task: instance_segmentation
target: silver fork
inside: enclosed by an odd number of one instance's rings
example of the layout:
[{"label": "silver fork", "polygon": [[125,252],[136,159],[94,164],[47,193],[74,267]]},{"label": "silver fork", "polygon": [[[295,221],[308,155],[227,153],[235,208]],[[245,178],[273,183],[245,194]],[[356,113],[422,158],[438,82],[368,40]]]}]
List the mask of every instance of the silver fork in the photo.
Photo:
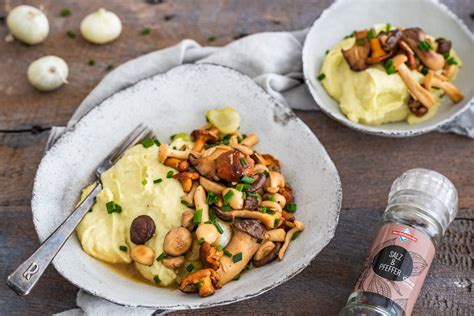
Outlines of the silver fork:
[{"label": "silver fork", "polygon": [[153,132],[147,127],[141,124],[131,132],[103,161],[96,170],[96,179],[93,189],[88,195],[74,210],[56,230],[45,240],[43,244],[8,277],[7,282],[8,286],[12,289],[19,295],[27,295],[39,280],[47,267],[54,258],[85,215],[93,205],[97,194],[103,189],[100,180],[102,173],[109,169],[123,154],[125,150],[136,144],[143,139],[153,137]]}]

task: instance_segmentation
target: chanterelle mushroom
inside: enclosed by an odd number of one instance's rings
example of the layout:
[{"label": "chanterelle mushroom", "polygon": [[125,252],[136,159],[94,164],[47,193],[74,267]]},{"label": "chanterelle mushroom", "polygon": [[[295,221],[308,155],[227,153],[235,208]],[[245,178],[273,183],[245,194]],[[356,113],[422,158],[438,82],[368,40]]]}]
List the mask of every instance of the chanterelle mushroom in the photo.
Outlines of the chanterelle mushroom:
[{"label": "chanterelle mushroom", "polygon": [[367,36],[368,32],[365,30],[363,31],[355,32],[354,36],[355,40],[354,44],[350,49],[346,50],[342,50],[342,53],[350,68],[354,71],[360,71],[364,70],[368,68],[367,60],[369,56],[370,50],[370,45]]},{"label": "chanterelle mushroom", "polygon": [[442,69],[445,63],[444,57],[434,51],[427,48],[421,48],[424,46],[420,43],[427,41],[427,37],[425,33],[419,28],[408,28],[403,30],[403,39],[415,53],[420,60],[429,68],[436,71]]},{"label": "chanterelle mushroom", "polygon": [[193,151],[198,152],[200,152],[206,143],[207,142],[211,143],[215,143],[218,139],[218,133],[219,131],[215,128],[211,128],[213,129],[201,130],[194,130],[192,133],[193,139],[194,137],[195,144],[193,148]]},{"label": "chanterelle mushroom", "polygon": [[220,155],[229,150],[231,150],[231,147],[219,145],[220,146],[213,147],[206,150],[201,153],[196,153],[192,152],[189,156],[189,161],[199,173],[203,176],[211,178],[215,180],[220,180],[216,175],[216,160]]},{"label": "chanterelle mushroom", "polygon": [[214,294],[216,289],[220,289],[222,286],[220,280],[220,276],[215,270],[211,269],[201,269],[189,275],[181,281],[179,289],[183,292],[189,293],[198,292],[201,297],[209,296]]},{"label": "chanterelle mushroom", "polygon": [[241,273],[241,272],[247,265],[259,247],[258,238],[254,237],[254,235],[260,236],[260,232],[265,230],[258,221],[245,220],[239,222],[234,225],[234,233],[232,239],[225,249],[227,252],[232,254],[232,256],[223,256],[220,262],[220,266],[217,272],[220,276],[220,280],[223,285],[229,282],[234,278]]},{"label": "chanterelle mushroom", "polygon": [[202,263],[205,268],[211,268],[215,270],[219,268],[221,257],[222,259],[223,253],[223,252],[218,250],[217,247],[210,246],[212,245],[207,242],[205,242],[201,245],[200,250],[200,258]]}]

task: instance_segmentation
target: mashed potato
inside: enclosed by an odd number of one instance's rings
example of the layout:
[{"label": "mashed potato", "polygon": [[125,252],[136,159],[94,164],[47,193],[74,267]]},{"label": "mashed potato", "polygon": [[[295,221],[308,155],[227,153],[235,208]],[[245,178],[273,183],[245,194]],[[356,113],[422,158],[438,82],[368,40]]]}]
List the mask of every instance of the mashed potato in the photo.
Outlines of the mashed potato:
[{"label": "mashed potato", "polygon": [[[184,193],[178,180],[166,177],[168,171],[176,171],[158,162],[158,145],[145,148],[140,144],[128,149],[122,158],[111,168],[102,175],[103,189],[96,198],[96,203],[77,228],[77,234],[85,252],[98,259],[110,263],[132,263],[129,252],[134,246],[130,239],[130,227],[133,220],[140,215],[148,215],[154,220],[156,228],[155,235],[145,244],[154,250],[157,257],[163,252],[162,246],[165,235],[170,229],[180,226],[182,212],[188,210],[181,202],[181,197]],[[160,262],[155,261],[151,267],[134,262],[135,267],[140,274],[147,279],[153,281],[154,276],[158,276],[161,281],[160,285],[165,286],[172,284],[176,276],[174,271],[163,266]],[[108,214],[105,204],[112,200],[122,207],[122,212]],[[83,192],[83,198],[91,190],[87,188]],[[153,180],[162,178],[162,183],[154,183]],[[127,251],[120,250],[121,245],[127,247]]]},{"label": "mashed potato", "polygon": [[[321,82],[327,93],[339,102],[341,111],[353,122],[377,125],[392,122],[406,121],[411,124],[415,124],[428,120],[436,114],[439,106],[439,100],[443,90],[431,89],[435,100],[435,105],[429,109],[428,113],[421,117],[417,117],[409,111],[407,104],[409,93],[405,84],[398,73],[389,76],[383,66],[379,64],[372,66],[365,70],[357,72],[350,69],[342,54],[341,49],[350,49],[356,40],[352,37],[344,40],[327,53],[320,72],[325,74],[325,78]],[[411,72],[422,83],[423,75],[416,71]],[[452,48],[451,53],[460,63],[460,60]],[[374,29],[379,30],[381,25],[376,25]]]}]

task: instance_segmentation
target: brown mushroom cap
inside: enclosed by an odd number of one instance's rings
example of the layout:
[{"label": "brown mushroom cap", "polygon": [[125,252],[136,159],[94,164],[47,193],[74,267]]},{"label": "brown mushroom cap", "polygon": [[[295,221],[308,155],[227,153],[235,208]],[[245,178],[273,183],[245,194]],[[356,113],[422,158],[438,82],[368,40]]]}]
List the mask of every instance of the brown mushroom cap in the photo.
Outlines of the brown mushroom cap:
[{"label": "brown mushroom cap", "polygon": [[436,41],[438,43],[437,52],[438,53],[440,54],[449,53],[452,47],[452,42],[446,39],[442,38],[437,38]]},{"label": "brown mushroom cap", "polygon": [[218,141],[218,130],[216,129],[208,129],[204,130],[194,130],[191,135],[192,135],[195,141],[200,138],[200,139],[204,139],[205,142],[208,142],[213,143]]},{"label": "brown mushroom cap", "polygon": [[130,229],[130,238],[132,242],[138,245],[144,244],[150,239],[151,239],[155,232],[155,224],[153,220],[150,216],[146,215],[140,215],[133,220]]},{"label": "brown mushroom cap", "polygon": [[[220,155],[216,160],[216,173],[219,178],[229,182],[237,182],[244,176],[248,176],[252,174],[254,165],[254,161],[249,155],[245,155],[241,152],[237,150],[230,150]],[[246,162],[244,165],[242,162],[244,159]]]},{"label": "brown mushroom cap", "polygon": [[428,38],[421,28],[408,28],[403,30],[402,34],[403,34],[402,38],[414,52],[421,61],[429,68],[436,71],[443,68],[445,61],[443,56],[431,50],[427,50],[425,51],[420,49],[420,43]]},{"label": "brown mushroom cap", "polygon": [[258,239],[264,239],[266,231],[267,231],[265,227],[257,220],[253,219],[246,219],[244,220],[237,221],[234,223],[234,227],[239,230],[250,235],[250,236],[254,237]]},{"label": "brown mushroom cap", "polygon": [[362,30],[364,31],[355,32],[354,37],[355,35],[355,40],[354,44],[350,49],[346,50],[342,49],[342,53],[351,70],[356,71],[360,71],[364,70],[368,68],[367,60],[369,56],[370,50],[370,44],[366,34],[368,34],[367,30]]}]

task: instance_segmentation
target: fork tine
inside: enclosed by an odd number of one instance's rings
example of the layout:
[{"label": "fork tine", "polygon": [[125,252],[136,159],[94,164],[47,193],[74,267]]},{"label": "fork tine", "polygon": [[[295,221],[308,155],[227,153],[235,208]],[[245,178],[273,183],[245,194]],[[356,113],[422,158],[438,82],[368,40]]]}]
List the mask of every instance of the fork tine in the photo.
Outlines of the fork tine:
[{"label": "fork tine", "polygon": [[133,146],[143,139],[154,136],[153,131],[147,126],[140,124],[124,139],[122,141],[103,161],[98,167],[96,172],[99,177],[105,170],[106,170],[112,166],[122,155],[127,149]]}]

